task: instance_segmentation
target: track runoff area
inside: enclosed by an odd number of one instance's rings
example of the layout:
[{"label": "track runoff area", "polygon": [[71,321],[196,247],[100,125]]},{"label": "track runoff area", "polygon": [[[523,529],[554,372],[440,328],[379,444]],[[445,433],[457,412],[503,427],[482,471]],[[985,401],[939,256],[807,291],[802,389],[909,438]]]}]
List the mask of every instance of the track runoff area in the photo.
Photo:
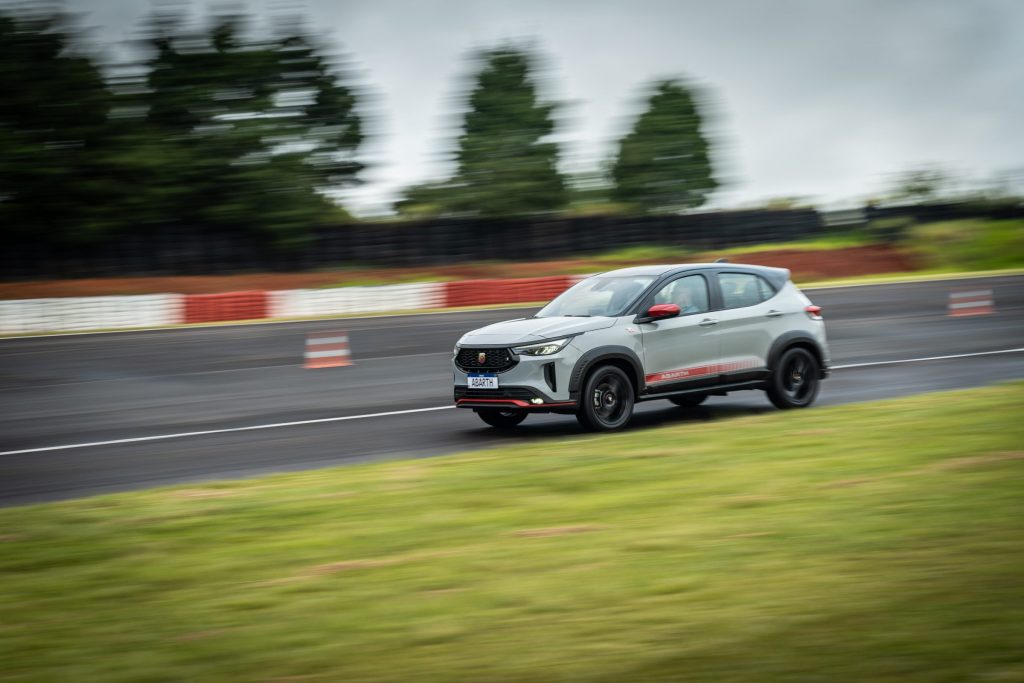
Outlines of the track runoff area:
[{"label": "track runoff area", "polygon": [[[46,485],[0,487],[0,501],[64,498],[107,490],[122,490],[185,480],[221,478],[390,457],[432,455],[512,442],[518,435],[498,439],[450,406],[450,345],[468,328],[521,315],[521,310],[499,310],[279,324],[4,340],[0,344],[0,360],[7,369],[17,368],[23,382],[8,383],[11,371],[0,373],[7,436],[0,438],[0,472],[17,465],[23,483],[34,478],[23,468],[49,468],[48,457],[91,471],[80,482],[55,480],[49,493]],[[821,404],[847,403],[1024,377],[1024,275],[811,289],[807,294],[825,310],[835,373],[823,386]],[[122,420],[116,406],[103,407],[108,396],[140,390],[138,382],[188,382],[194,391],[182,393],[174,411],[141,399]],[[25,401],[46,392],[56,399],[69,392],[88,397],[61,411],[72,414],[63,426],[40,411],[29,424],[18,418],[47,407]],[[546,416],[523,424],[524,439],[571,434],[577,426],[571,418]],[[741,392],[708,402],[710,414],[735,415],[734,407],[764,404],[759,392]],[[190,400],[203,412],[204,400],[218,405],[231,402],[230,416],[202,421],[188,411]],[[282,337],[299,350],[289,362],[271,347]],[[241,333],[253,344],[237,358],[230,352]],[[401,380],[405,367],[427,368],[411,385]],[[53,362],[56,355],[68,366],[66,377],[54,377]],[[654,401],[639,412],[672,413]],[[166,454],[182,452],[187,458],[170,467]],[[325,401],[306,401],[306,396],[328,391]],[[193,467],[186,460],[201,451],[204,459]],[[638,425],[662,423],[659,418],[640,418]],[[138,366],[124,370],[127,353]],[[265,408],[280,393],[276,411]],[[288,444],[294,444],[299,457],[289,457]]]}]

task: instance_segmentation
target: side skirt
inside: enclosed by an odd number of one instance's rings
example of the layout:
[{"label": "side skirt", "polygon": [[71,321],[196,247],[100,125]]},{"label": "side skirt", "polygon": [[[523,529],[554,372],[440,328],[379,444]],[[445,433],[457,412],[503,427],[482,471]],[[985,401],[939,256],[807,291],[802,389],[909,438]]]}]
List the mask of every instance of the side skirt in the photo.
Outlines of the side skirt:
[{"label": "side skirt", "polygon": [[748,381],[716,385],[712,387],[682,389],[673,391],[666,391],[655,393],[646,393],[637,397],[636,401],[640,402],[663,399],[673,396],[683,395],[704,394],[716,396],[723,396],[732,391],[745,390],[766,389],[766,384],[764,380],[752,380]]}]

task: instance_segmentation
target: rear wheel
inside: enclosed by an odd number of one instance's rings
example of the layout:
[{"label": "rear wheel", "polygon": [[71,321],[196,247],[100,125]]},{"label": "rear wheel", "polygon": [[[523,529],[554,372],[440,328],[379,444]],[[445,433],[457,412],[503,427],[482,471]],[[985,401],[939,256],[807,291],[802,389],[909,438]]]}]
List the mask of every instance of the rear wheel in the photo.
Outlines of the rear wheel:
[{"label": "rear wheel", "polygon": [[506,410],[496,409],[479,409],[475,411],[481,419],[490,426],[501,429],[510,429],[522,423],[526,418],[527,414],[523,411]]},{"label": "rear wheel", "polygon": [[767,393],[770,400],[775,406],[781,409],[801,408],[811,405],[815,399],[820,388],[820,367],[814,355],[805,348],[793,347],[784,352],[780,358],[769,382]]},{"label": "rear wheel", "polygon": [[632,384],[625,372],[614,366],[606,365],[597,368],[588,376],[581,394],[579,410],[576,415],[581,425],[592,431],[609,431],[621,428],[626,425],[632,416],[634,405],[634,393]]},{"label": "rear wheel", "polygon": [[682,395],[669,397],[669,401],[680,407],[694,407],[703,403],[707,398],[707,394],[686,394]]}]

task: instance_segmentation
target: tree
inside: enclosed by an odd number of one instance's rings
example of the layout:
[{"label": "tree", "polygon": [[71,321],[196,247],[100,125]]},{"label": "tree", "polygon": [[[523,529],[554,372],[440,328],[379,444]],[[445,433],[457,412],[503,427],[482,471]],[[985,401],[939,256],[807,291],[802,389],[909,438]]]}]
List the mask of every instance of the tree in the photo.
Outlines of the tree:
[{"label": "tree", "polygon": [[620,141],[618,153],[612,167],[613,199],[648,213],[672,212],[701,206],[718,186],[714,176],[709,154],[709,144],[702,130],[703,121],[693,93],[678,80],[665,80],[656,84],[645,111],[637,120],[631,132]]},{"label": "tree", "polygon": [[466,101],[466,110],[455,156],[457,167],[454,178],[438,183],[429,183],[409,189],[395,208],[408,215],[429,212],[452,215],[509,216],[543,213],[563,208],[568,200],[564,178],[557,169],[558,155],[557,145],[545,139],[554,132],[553,104],[542,102],[537,92],[533,59],[527,51],[504,46],[481,54],[481,67]]},{"label": "tree", "polygon": [[402,216],[409,218],[420,218],[435,217],[444,213],[446,200],[450,195],[450,188],[445,181],[439,182],[428,182],[406,188],[399,199],[394,203],[394,210]]},{"label": "tree", "polygon": [[224,15],[198,34],[181,30],[177,22],[166,18],[154,22],[154,30],[148,41],[153,55],[146,65],[144,86],[125,88],[127,109],[143,113],[136,121],[136,135],[150,153],[148,158],[137,158],[150,182],[148,194],[159,201],[163,217],[202,227],[255,229],[285,242],[301,237],[311,226],[338,212],[323,191],[356,182],[362,166],[355,157],[363,136],[354,93],[334,72],[311,40],[299,30],[271,40],[245,39],[243,19]]},{"label": "tree", "polygon": [[89,56],[75,52],[74,36],[68,21],[62,15],[12,14],[0,13],[0,131],[0,222],[7,237],[16,233],[42,241],[55,241],[72,234],[83,211],[88,211],[93,201],[83,180],[89,176],[91,161],[107,139],[107,117],[111,104],[111,97],[100,71]]},{"label": "tree", "polygon": [[937,168],[924,167],[905,171],[899,174],[894,178],[890,194],[892,199],[898,202],[906,202],[918,204],[938,201],[944,198],[948,199],[953,191],[953,178],[946,172]]},{"label": "tree", "polygon": [[75,53],[69,24],[60,16],[0,14],[0,180],[0,220],[9,234],[17,230],[47,239],[82,240],[140,226],[183,225],[201,232],[256,231],[280,243],[301,239],[314,225],[345,215],[325,192],[355,182],[362,167],[355,156],[364,137],[354,95],[313,40],[294,24],[278,36],[260,39],[247,36],[241,16],[217,16],[204,28],[189,31],[175,16],[157,16],[141,46],[150,52],[143,62],[118,65],[107,79],[90,58]]}]

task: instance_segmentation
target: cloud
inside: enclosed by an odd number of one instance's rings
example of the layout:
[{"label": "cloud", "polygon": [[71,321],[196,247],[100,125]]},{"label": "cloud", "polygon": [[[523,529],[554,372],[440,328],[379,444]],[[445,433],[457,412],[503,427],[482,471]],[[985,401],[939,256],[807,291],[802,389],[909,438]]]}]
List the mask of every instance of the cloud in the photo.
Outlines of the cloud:
[{"label": "cloud", "polygon": [[[885,0],[724,0],[713,3],[691,0],[519,0],[513,3],[494,0],[345,0],[308,0],[300,9],[351,57],[374,96],[376,137],[365,151],[373,164],[367,185],[348,196],[358,211],[372,211],[386,205],[401,187],[444,174],[457,120],[460,90],[467,75],[467,55],[474,49],[513,39],[531,39],[548,62],[547,88],[553,96],[568,103],[560,137],[568,166],[587,167],[607,157],[636,114],[641,87],[657,77],[684,75],[704,85],[710,93],[716,139],[720,139],[719,165],[729,185],[719,200],[728,203],[778,195],[810,195],[829,201],[876,192],[890,174],[927,162],[978,175],[1021,165],[1024,148],[1019,122],[1024,120],[1024,4],[1013,0],[904,0],[898,3]],[[126,37],[148,9],[136,0],[77,0],[75,6],[109,40]],[[281,6],[279,0],[249,0],[248,7],[259,15]]]}]

